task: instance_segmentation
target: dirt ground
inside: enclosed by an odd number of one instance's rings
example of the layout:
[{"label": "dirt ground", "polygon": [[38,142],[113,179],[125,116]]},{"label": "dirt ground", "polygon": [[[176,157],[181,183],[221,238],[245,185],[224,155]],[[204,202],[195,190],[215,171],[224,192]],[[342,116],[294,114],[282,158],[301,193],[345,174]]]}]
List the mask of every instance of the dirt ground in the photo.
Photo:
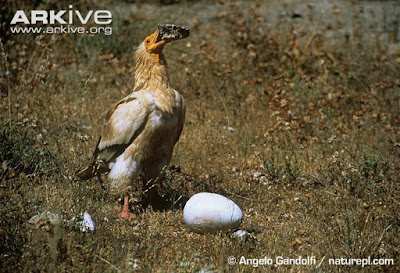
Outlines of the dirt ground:
[{"label": "dirt ground", "polygon": [[[400,272],[400,238],[400,4],[396,1],[224,1],[101,1],[76,1],[72,8],[85,14],[89,10],[108,10],[112,12],[112,34],[11,34],[9,23],[17,10],[66,10],[69,3],[37,0],[21,3],[6,0],[1,6],[0,113],[0,272],[174,272]],[[138,217],[128,223],[117,218],[121,199],[108,191],[106,176],[103,185],[96,178],[81,183],[74,176],[75,172],[89,163],[107,112],[112,104],[132,92],[134,67],[133,51],[146,36],[154,31],[159,23],[173,23],[190,28],[191,37],[167,45],[165,51],[172,85],[186,98],[187,110],[185,125],[165,178],[157,188],[162,202],[147,206],[139,188],[135,207]],[[246,238],[233,238],[229,232],[202,235],[190,231],[183,222],[182,208],[191,194],[202,191],[221,193],[237,203],[244,215],[240,229],[249,232]],[[82,232],[71,219],[86,211],[91,214],[96,225],[95,232]],[[390,265],[334,265],[335,260],[368,259]],[[278,264],[280,258],[300,258],[315,257],[316,262],[303,265]],[[54,224],[44,219],[32,225],[30,217],[49,211],[62,219]],[[272,259],[273,265],[257,265],[264,257]]]}]

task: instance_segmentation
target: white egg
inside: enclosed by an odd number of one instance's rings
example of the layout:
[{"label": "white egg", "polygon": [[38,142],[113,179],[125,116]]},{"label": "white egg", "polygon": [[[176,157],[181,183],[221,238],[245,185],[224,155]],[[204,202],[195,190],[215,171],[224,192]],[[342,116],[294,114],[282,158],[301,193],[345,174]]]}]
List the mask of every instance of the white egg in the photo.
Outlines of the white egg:
[{"label": "white egg", "polygon": [[221,195],[213,193],[203,192],[193,195],[187,202],[183,211],[184,220],[187,226],[192,230],[196,232],[203,233],[211,232],[213,233],[224,230],[228,230],[236,228],[240,225],[243,215],[241,209],[231,200]]}]

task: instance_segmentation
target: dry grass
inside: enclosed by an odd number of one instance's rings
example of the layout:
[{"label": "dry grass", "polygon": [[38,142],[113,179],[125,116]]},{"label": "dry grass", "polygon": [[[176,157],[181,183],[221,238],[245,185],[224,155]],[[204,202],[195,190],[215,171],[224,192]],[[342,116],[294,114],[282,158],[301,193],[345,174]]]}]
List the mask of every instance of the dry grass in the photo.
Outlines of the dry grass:
[{"label": "dry grass", "polygon": [[[140,4],[124,3],[103,5],[83,1],[73,6],[81,10],[105,8],[113,12],[113,35],[18,35],[2,32],[0,143],[1,158],[0,271],[61,272],[200,272],[224,271],[247,272],[271,271],[318,272],[395,271],[399,270],[400,130],[399,53],[392,50],[392,30],[376,31],[374,21],[380,18],[382,9],[371,10],[367,4],[329,3],[324,13],[316,6],[297,5],[304,16],[296,19],[289,16],[296,5],[285,6],[277,1],[257,5],[245,2],[214,4],[184,2],[179,5]],[[103,123],[102,118],[111,104],[129,93],[133,85],[133,66],[132,49],[162,21],[186,25],[191,29],[191,38],[169,45],[165,50],[174,87],[182,92],[187,102],[187,117],[183,134],[174,152],[173,163],[182,169],[169,171],[160,193],[168,198],[169,210],[146,208],[133,223],[121,221],[115,217],[121,205],[94,179],[84,183],[75,181],[73,173],[88,162]],[[238,241],[225,234],[201,235],[188,231],[183,222],[180,206],[191,193],[205,190],[222,193],[236,202],[243,210],[245,215],[242,226],[258,238],[259,243]],[[68,219],[87,210],[98,225],[95,233],[85,234],[67,225],[37,228],[28,224],[29,217],[47,210],[55,212]],[[227,257],[246,258],[316,256],[322,266],[286,266],[276,267],[228,266]],[[393,258],[396,265],[388,267],[350,267],[328,266],[328,257],[367,258]],[[8,9],[3,6],[5,16],[12,16],[15,8],[11,1]],[[393,2],[383,4],[389,11]],[[45,9],[62,9],[62,5],[51,7]],[[261,172],[262,176],[254,177],[254,172]],[[24,6],[28,11],[36,7]]]}]

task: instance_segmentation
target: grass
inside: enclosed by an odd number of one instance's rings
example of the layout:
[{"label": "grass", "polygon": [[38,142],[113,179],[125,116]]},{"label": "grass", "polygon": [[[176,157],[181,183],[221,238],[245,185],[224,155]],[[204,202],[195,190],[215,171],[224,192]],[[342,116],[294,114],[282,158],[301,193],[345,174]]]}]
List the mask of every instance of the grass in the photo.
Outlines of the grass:
[{"label": "grass", "polygon": [[[73,6],[81,10],[106,8],[113,11],[113,35],[18,35],[2,32],[0,123],[0,197],[0,234],[2,245],[0,252],[0,271],[46,272],[54,270],[80,272],[257,272],[261,271],[328,272],[373,272],[377,271],[396,272],[399,268],[399,185],[400,125],[399,88],[400,54],[393,49],[391,24],[382,20],[387,28],[377,29],[374,22],[381,20],[383,8],[374,9],[367,3],[328,2],[329,10],[317,4],[306,6],[300,4],[286,5],[277,1],[255,4],[246,1],[214,3],[190,1],[172,5],[128,3],[96,3],[81,1]],[[187,103],[187,115],[184,131],[174,153],[172,165],[157,191],[164,198],[163,211],[156,207],[138,208],[138,218],[130,223],[116,219],[121,203],[95,179],[80,183],[73,178],[75,171],[88,163],[110,105],[130,93],[133,85],[133,48],[161,22],[165,22],[173,22],[191,27],[191,38],[167,46],[165,50],[173,86],[183,94]],[[190,232],[183,223],[182,207],[189,196],[200,191],[217,192],[229,197],[244,210],[243,228],[258,240],[234,240],[227,234],[201,235]],[[28,219],[44,211],[59,213],[65,221],[88,210],[96,223],[96,233],[82,233],[71,224],[30,226]],[[227,264],[228,256],[254,258],[281,256],[295,258],[299,256],[316,256],[319,265],[251,267]],[[368,258],[394,259],[394,266],[331,266],[328,258]],[[395,11],[395,3],[389,2],[376,5]],[[298,8],[303,16],[291,19],[293,8]],[[11,3],[3,16],[12,16],[14,11]],[[31,3],[23,7],[28,10],[38,8]]]}]

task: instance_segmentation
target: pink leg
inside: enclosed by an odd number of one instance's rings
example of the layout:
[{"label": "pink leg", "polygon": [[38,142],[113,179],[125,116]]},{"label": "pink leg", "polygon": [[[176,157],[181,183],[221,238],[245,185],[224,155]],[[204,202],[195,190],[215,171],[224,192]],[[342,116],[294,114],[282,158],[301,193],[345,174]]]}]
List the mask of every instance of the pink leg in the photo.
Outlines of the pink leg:
[{"label": "pink leg", "polygon": [[123,208],[122,212],[118,214],[118,217],[121,218],[128,220],[130,220],[136,217],[131,211],[130,213],[129,206],[129,194],[127,193],[124,198],[124,201]]}]

